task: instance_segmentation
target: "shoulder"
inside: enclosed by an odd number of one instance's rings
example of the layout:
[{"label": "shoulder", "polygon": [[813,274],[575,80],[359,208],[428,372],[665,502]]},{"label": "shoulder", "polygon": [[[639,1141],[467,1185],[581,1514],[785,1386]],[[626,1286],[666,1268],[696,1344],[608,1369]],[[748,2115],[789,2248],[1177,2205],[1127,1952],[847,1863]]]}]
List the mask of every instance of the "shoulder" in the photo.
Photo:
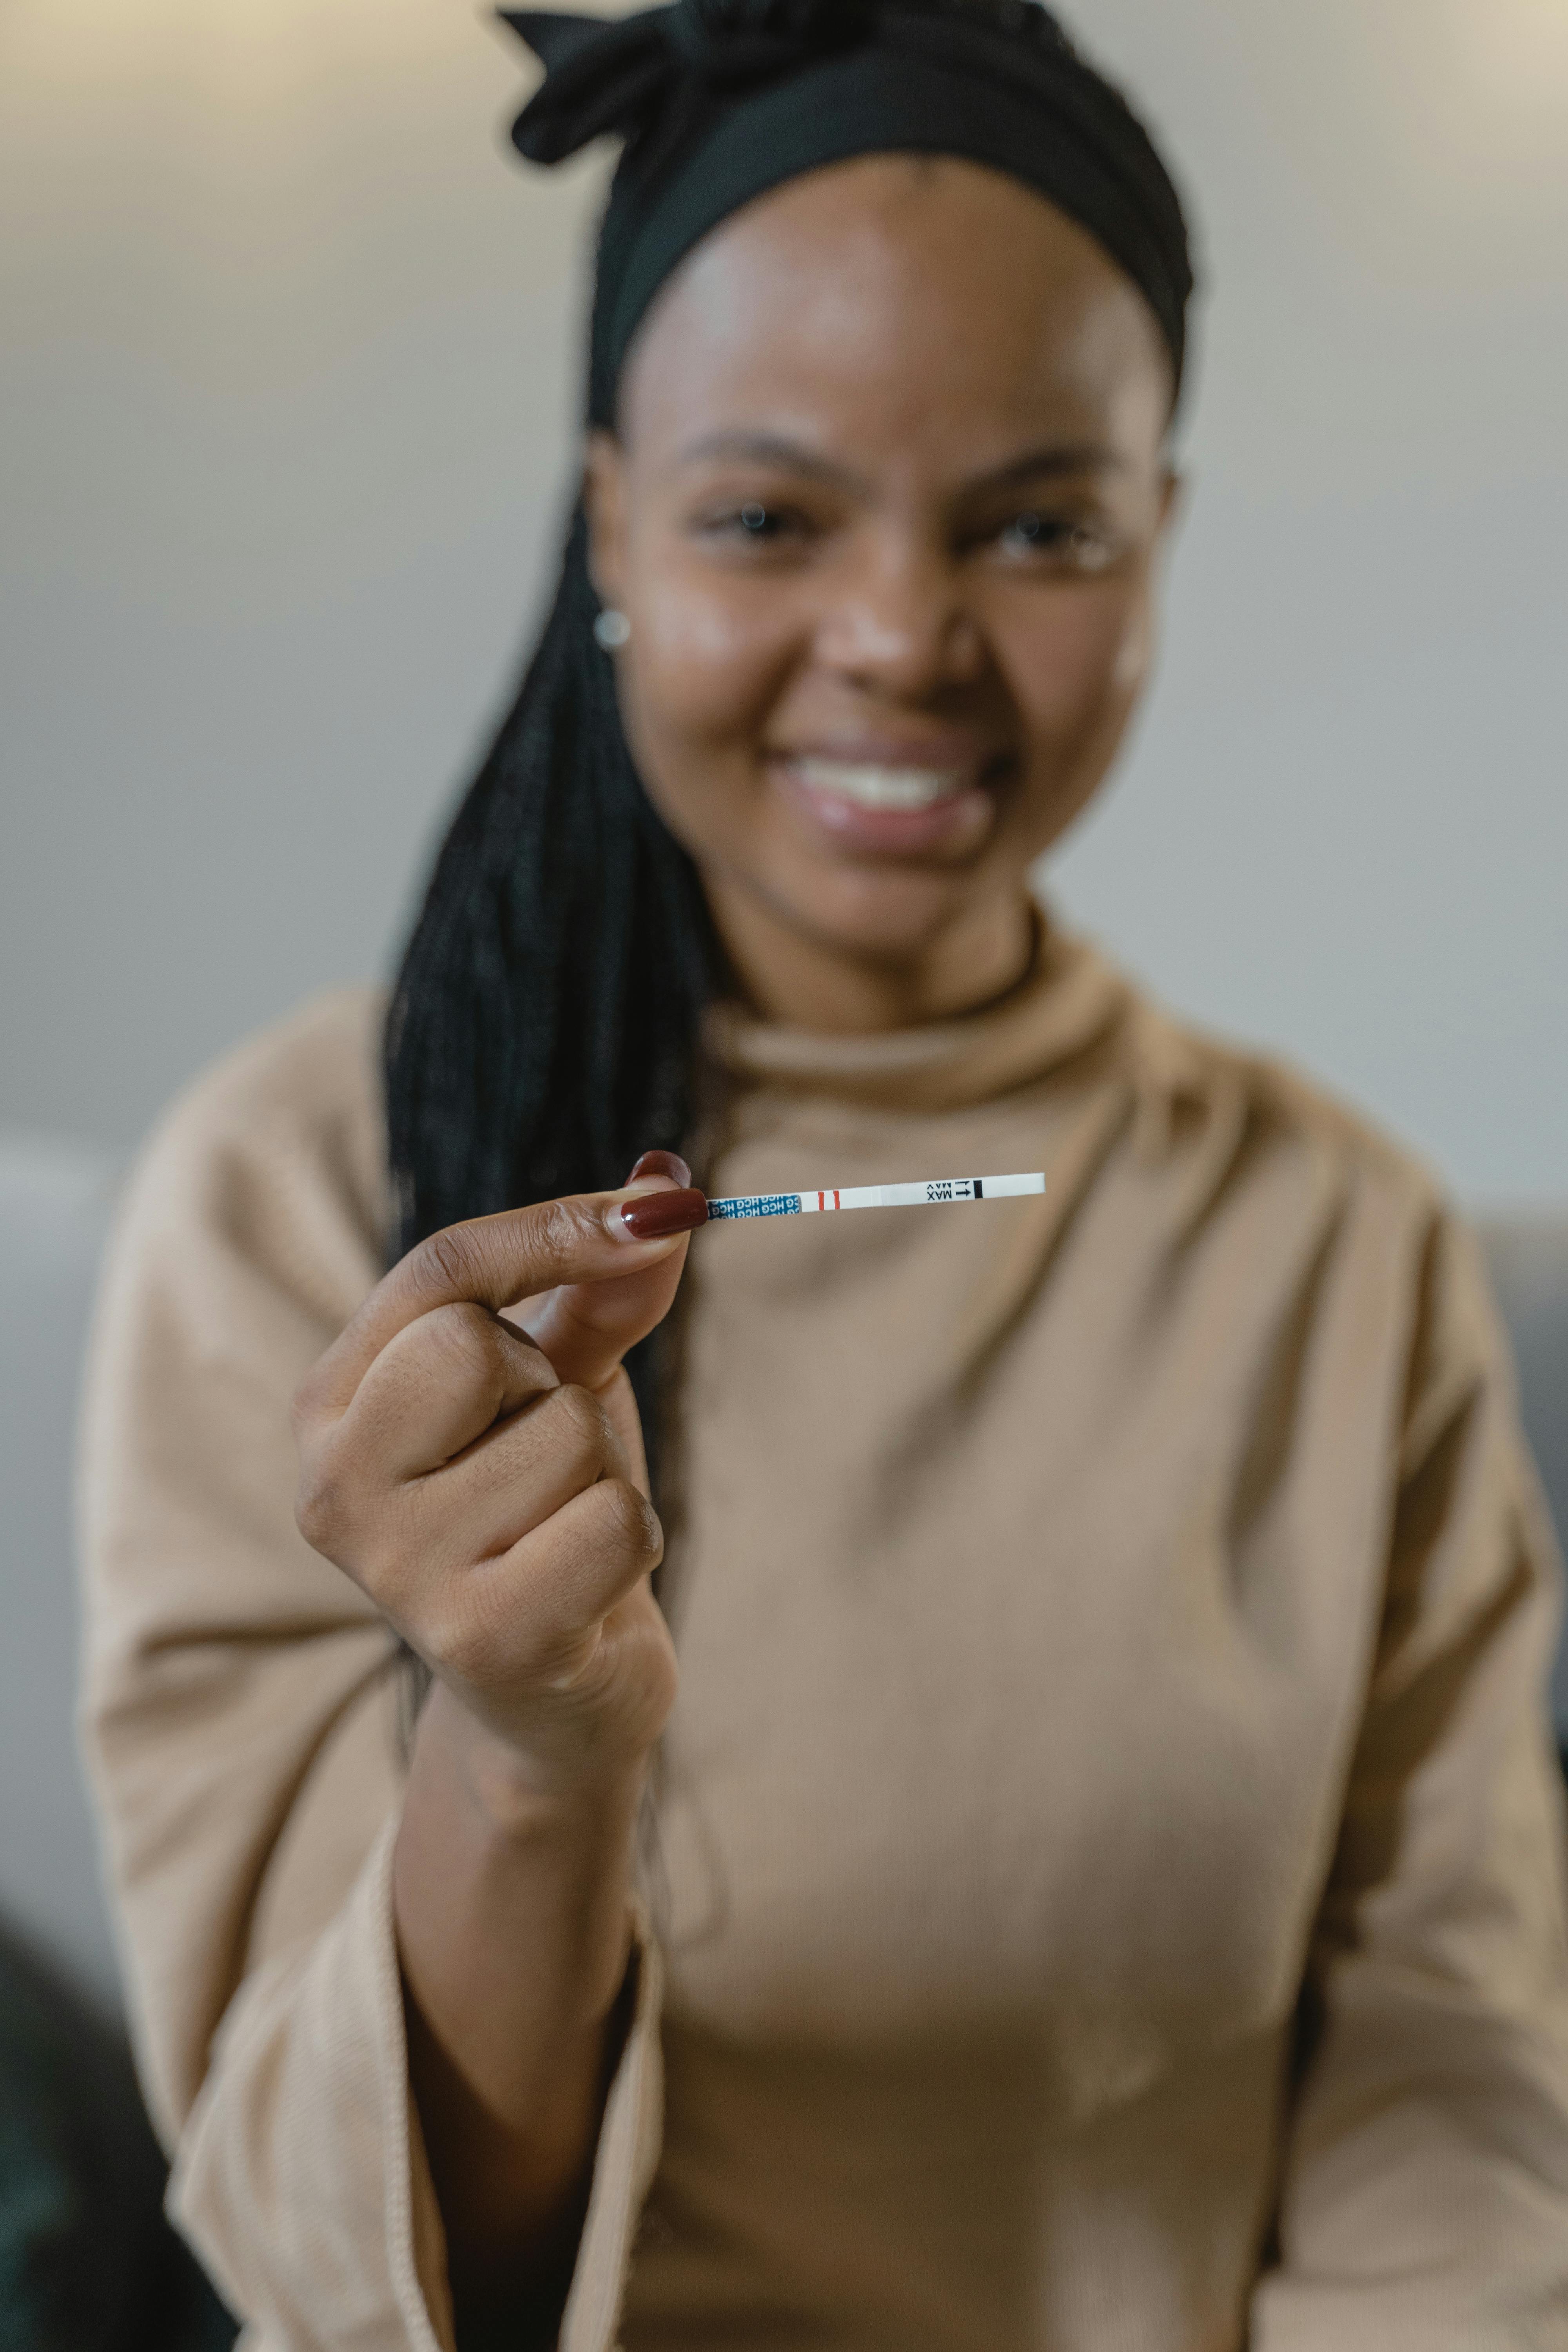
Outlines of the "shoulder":
[{"label": "shoulder", "polygon": [[222,1259],[264,1271],[328,1326],[344,1321],[383,1269],[389,1220],[380,1049],[386,999],[380,989],[363,987],[324,992],[231,1051],[185,1087],[159,1122],[140,1158],[127,1192],[119,1254],[180,1258],[192,1266]]},{"label": "shoulder", "polygon": [[1283,1270],[1295,1267],[1320,1310],[1332,1306],[1363,1352],[1383,1337],[1408,1366],[1412,1393],[1490,1374],[1511,1385],[1508,1349],[1480,1244],[1436,1170],[1414,1149],[1287,1058],[1220,1036],[1174,1015],[1126,976],[1119,1046],[1133,1105],[1132,1150],[1148,1180],[1144,1192],[1173,1256],[1235,1286],[1243,1277],[1261,1292],[1272,1288]]},{"label": "shoulder", "polygon": [[1287,1058],[1221,1037],[1172,1013],[1128,980],[1118,1047],[1134,1112],[1130,1129],[1136,1217],[1151,1223],[1165,1274],[1204,1284],[1231,1315],[1262,1312],[1271,1300],[1289,1317],[1332,1328],[1343,1395],[1372,1369],[1398,1385],[1413,1425],[1437,1425],[1488,1384],[1506,1401],[1514,1397],[1514,1372],[1480,1243],[1427,1160]]},{"label": "shoulder", "polygon": [[362,1194],[379,1184],[384,1127],[379,1062],[386,997],[380,988],[363,986],[326,991],[230,1050],[184,1088],[162,1118],[148,1147],[151,1154],[186,1160],[243,1158],[256,1150],[337,1157]]},{"label": "shoulder", "polygon": [[1175,1015],[1137,983],[1128,981],[1122,1040],[1140,1113],[1159,1146],[1173,1159],[1219,1160],[1230,1179],[1294,1165],[1341,1193],[1363,1195],[1426,1225],[1448,1213],[1441,1178],[1418,1152],[1287,1057],[1224,1037]]}]

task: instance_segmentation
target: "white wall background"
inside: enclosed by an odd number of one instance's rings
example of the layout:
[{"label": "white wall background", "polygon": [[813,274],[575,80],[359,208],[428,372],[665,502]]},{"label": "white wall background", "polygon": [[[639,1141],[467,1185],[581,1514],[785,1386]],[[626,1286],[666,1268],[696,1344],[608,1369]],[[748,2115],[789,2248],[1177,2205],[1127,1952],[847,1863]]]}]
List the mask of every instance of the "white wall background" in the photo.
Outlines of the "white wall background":
[{"label": "white wall background", "polygon": [[[203,1060],[319,984],[386,969],[437,820],[509,685],[551,552],[574,403],[579,261],[598,167],[525,176],[501,142],[523,72],[468,0],[5,0],[0,26],[0,1124],[121,1146]],[[1568,476],[1568,0],[1078,0],[1072,21],[1134,89],[1182,161],[1203,226],[1209,293],[1188,446],[1192,481],[1161,682],[1120,787],[1058,864],[1059,896],[1174,1002],[1207,1022],[1282,1046],[1416,1139],[1471,1197],[1568,1197],[1568,765],[1563,751]]]}]

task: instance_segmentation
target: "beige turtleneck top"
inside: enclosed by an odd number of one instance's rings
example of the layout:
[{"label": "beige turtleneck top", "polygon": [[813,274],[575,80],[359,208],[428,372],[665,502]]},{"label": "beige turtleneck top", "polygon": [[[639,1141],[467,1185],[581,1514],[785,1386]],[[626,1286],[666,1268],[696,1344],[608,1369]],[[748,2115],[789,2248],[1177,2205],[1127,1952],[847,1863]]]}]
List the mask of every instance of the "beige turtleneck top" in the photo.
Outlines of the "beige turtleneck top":
[{"label": "beige turtleneck top", "polygon": [[[1562,1802],[1543,1702],[1557,1572],[1476,1254],[1419,1169],[1295,1076],[1173,1028],[1089,950],[1051,933],[1027,984],[974,1018],[877,1040],[815,1039],[728,1016],[714,1041],[735,1082],[710,1186],[733,1192],[1045,1169],[1047,1196],[971,1208],[712,1227],[693,1244],[682,1312],[667,1600],[683,1669],[648,1829],[638,2011],[609,2100],[563,2343],[568,2352],[1540,2352],[1568,2346],[1568,1993]],[[407,2087],[387,1869],[400,1793],[399,1676],[388,1628],[293,1528],[289,1392],[379,1275],[385,1216],[373,996],[328,997],[232,1057],[175,1108],[134,1181],[103,1295],[85,1425],[88,1720],[146,2084],[175,2159],[174,2209],[263,2352],[451,2352],[440,2229]]]}]

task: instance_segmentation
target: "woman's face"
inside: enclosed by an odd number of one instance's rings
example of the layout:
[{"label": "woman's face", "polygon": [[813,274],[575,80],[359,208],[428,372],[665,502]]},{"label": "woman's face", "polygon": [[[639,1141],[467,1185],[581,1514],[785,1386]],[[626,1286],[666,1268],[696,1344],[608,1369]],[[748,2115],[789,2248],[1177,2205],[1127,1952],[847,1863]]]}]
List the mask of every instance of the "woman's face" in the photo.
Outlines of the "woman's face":
[{"label": "woman's face", "polygon": [[1094,793],[1118,748],[1149,668],[1153,564],[1172,499],[1164,452],[1171,364],[1143,299],[1084,231],[1011,179],[963,163],[879,156],[815,173],[756,203],[712,234],[670,280],[638,334],[623,380],[620,433],[593,441],[588,482],[596,584],[633,625],[617,672],[628,740],[651,797],[696,862],[738,973],[765,1013],[830,1028],[888,1027],[973,1004],[1016,979],[1028,951],[1027,868]]}]

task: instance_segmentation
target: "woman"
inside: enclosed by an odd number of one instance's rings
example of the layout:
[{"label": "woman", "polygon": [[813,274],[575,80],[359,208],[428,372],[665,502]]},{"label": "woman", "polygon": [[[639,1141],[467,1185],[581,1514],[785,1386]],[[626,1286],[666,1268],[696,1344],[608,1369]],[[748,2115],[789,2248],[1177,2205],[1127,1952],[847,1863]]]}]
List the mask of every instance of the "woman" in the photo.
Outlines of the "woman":
[{"label": "woman", "polygon": [[[529,681],[445,846],[386,1028],[385,1158],[374,1001],[321,1002],[202,1082],[149,1155],[108,1282],[89,1409],[90,1719],[149,2092],[176,2159],[176,2211],[260,2347],[1505,2347],[1568,2342],[1568,2028],[1559,1801],[1540,1690],[1554,1630],[1552,1555],[1474,1254],[1418,1169],[1296,1077],[1180,1030],[1036,907],[1028,874],[1107,774],[1146,677],[1191,277],[1174,190],[1126,107],[1025,0],[691,0],[624,23],[516,18],[550,68],[518,142],[546,162],[611,129],[627,140],[599,248],[583,509]],[[710,1229],[684,1154],[727,1193],[1042,1168],[1043,1200]]]}]

